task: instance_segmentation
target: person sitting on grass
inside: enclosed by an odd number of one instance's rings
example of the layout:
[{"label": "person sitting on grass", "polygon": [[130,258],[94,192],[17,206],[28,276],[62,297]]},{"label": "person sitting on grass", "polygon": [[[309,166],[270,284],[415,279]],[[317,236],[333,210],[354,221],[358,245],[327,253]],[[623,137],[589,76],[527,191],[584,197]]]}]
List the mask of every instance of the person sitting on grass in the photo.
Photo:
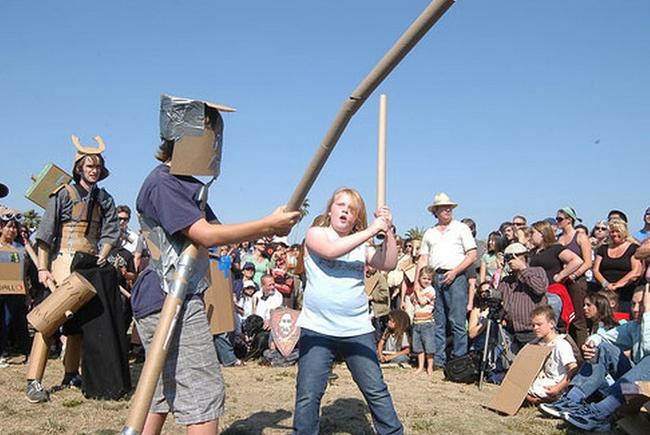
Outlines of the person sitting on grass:
[{"label": "person sitting on grass", "polygon": [[410,352],[411,350],[409,337],[410,333],[410,319],[407,313],[399,309],[389,312],[387,327],[377,345],[379,360],[383,367],[400,366],[409,365],[410,361]]},{"label": "person sitting on grass", "polygon": [[[544,413],[557,418],[562,418],[571,424],[583,430],[609,431],[611,427],[609,418],[621,404],[625,402],[621,389],[621,383],[650,380],[650,293],[644,292],[643,286],[637,286],[632,296],[632,316],[634,320],[607,331],[603,334],[597,334],[590,336],[582,347],[585,362],[569,385],[569,390],[554,403],[542,404],[538,407]],[[604,399],[596,403],[588,403],[587,400],[597,391],[601,392]],[[631,358],[627,358],[623,352],[631,350]],[[611,385],[611,378],[616,381]]]},{"label": "person sitting on grass", "polygon": [[552,307],[548,305],[540,305],[531,311],[531,320],[536,338],[534,344],[552,347],[552,351],[540,372],[529,389],[526,401],[536,404],[556,399],[568,385],[572,377],[578,369],[578,365],[571,344],[565,339],[565,335],[556,333],[556,315]]}]

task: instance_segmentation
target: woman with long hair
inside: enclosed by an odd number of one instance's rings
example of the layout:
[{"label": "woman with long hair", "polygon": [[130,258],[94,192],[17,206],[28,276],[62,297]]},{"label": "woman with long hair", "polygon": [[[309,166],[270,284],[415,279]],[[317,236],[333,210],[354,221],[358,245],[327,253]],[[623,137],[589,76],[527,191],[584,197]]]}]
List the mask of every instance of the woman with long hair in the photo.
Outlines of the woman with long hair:
[{"label": "woman with long hair", "polygon": [[613,314],[608,298],[602,294],[598,293],[591,293],[586,295],[583,307],[584,315],[587,321],[588,331],[590,335],[602,333],[619,325]]},{"label": "woman with long hair", "polygon": [[569,332],[579,347],[583,345],[588,335],[587,330],[587,323],[583,310],[579,309],[584,303],[584,299],[587,293],[587,281],[585,274],[592,268],[592,250],[590,242],[586,234],[577,231],[575,227],[578,222],[582,222],[582,219],[578,217],[574,209],[570,207],[565,207],[557,211],[555,218],[561,231],[558,242],[577,255],[583,260],[583,263],[564,281],[572,301],[573,306],[579,308],[575,310],[575,318],[571,325]]},{"label": "woman with long hair", "polygon": [[549,284],[549,303],[556,311],[559,320],[558,325],[563,329],[570,326],[576,309],[572,301],[564,283],[583,263],[582,258],[558,242],[552,227],[547,221],[538,221],[531,226],[533,230],[531,240],[533,247],[530,258],[530,267],[542,267],[546,272]]},{"label": "woman with long hair", "polygon": [[620,307],[622,311],[629,312],[631,305],[631,300],[633,292],[638,280],[643,275],[642,262],[634,256],[639,245],[629,232],[626,222],[615,217],[608,222],[609,238],[608,244],[602,246],[597,250],[593,268],[595,281],[603,288],[616,291],[620,298]]}]

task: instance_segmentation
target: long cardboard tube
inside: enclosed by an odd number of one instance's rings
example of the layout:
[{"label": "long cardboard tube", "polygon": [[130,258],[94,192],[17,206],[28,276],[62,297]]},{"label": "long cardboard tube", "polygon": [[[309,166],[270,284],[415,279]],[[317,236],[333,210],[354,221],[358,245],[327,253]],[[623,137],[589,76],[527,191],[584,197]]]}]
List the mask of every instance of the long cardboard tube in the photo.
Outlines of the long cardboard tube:
[{"label": "long cardboard tube", "polygon": [[307,169],[287,204],[287,210],[292,211],[299,210],[313,184],[320,173],[324,165],[350,120],[371,94],[449,8],[454,4],[456,0],[433,0],[392,47],[342,105],[333,122],[319,146]]},{"label": "long cardboard tube", "polygon": [[181,253],[181,259],[173,279],[170,291],[166,297],[152,341],[147,352],[145,362],[134,394],[132,398],[126,423],[121,435],[137,435],[141,433],[148,413],[158,380],[168,353],[170,342],[175,332],[187,290],[187,280],[189,271],[184,268],[191,267],[198,254],[198,249],[194,244],[188,243]]},{"label": "long cardboard tube", "polygon": [[[386,137],[387,115],[387,98],[385,94],[381,94],[379,101],[378,141],[377,160],[377,208],[386,205]],[[374,245],[379,245],[383,243],[385,239],[385,234],[383,231],[375,235],[374,240]]]},{"label": "long cardboard tube", "polygon": [[379,116],[378,139],[377,168],[377,208],[386,205],[386,138],[387,116],[387,98],[385,94],[381,94],[379,102]]}]

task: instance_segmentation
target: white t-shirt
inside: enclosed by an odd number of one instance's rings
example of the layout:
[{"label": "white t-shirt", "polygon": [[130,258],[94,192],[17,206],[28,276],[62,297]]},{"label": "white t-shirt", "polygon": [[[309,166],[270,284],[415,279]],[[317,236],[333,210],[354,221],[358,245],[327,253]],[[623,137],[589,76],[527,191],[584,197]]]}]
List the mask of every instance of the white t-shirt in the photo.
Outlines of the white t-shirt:
[{"label": "white t-shirt", "polygon": [[261,317],[265,320],[270,320],[270,312],[274,309],[279,307],[282,305],[283,299],[282,294],[276,290],[276,291],[265,300],[263,298],[263,291],[259,290],[252,296],[256,301],[256,309],[255,314]]},{"label": "white t-shirt", "polygon": [[[565,338],[565,334],[560,334],[553,340],[545,345],[553,348],[542,369],[533,383],[529,390],[529,394],[542,398],[548,397],[544,387],[557,385],[565,376],[567,372],[567,365],[577,362],[571,346]],[[544,345],[544,343],[539,344]]]},{"label": "white t-shirt", "polygon": [[423,236],[420,252],[421,255],[429,255],[428,264],[435,269],[445,269],[449,270],[453,269],[463,261],[468,251],[477,248],[476,242],[468,226],[456,220],[452,220],[443,232],[435,227],[428,229]]}]

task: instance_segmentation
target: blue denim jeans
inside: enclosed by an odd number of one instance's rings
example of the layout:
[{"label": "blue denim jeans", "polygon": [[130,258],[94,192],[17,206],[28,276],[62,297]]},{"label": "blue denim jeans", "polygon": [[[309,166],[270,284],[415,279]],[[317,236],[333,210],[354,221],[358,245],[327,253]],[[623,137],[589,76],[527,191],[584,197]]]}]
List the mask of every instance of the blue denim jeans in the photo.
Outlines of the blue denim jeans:
[{"label": "blue denim jeans", "polygon": [[453,340],[453,345],[451,357],[458,357],[464,355],[468,352],[468,337],[466,327],[466,318],[467,314],[466,309],[468,302],[468,285],[466,275],[462,274],[458,275],[450,285],[443,285],[442,282],[445,278],[443,274],[436,273],[434,281],[434,286],[437,298],[435,304],[434,313],[435,325],[435,343],[434,364],[439,367],[444,367],[446,362],[446,355],[445,351],[447,334],[447,324],[449,324]]},{"label": "blue denim jeans", "polygon": [[597,391],[605,392],[610,389],[610,383],[608,379],[618,380],[632,369],[632,363],[619,348],[612,344],[603,342],[598,346],[595,361],[585,361],[578,373],[571,381],[571,385],[579,387],[587,398]]},{"label": "blue denim jeans", "polygon": [[217,351],[218,358],[222,365],[228,367],[233,365],[237,360],[235,355],[233,346],[228,337],[228,333],[222,333],[217,335],[213,336],[213,340]]},{"label": "blue denim jeans", "polygon": [[339,353],[343,356],[355,382],[361,391],[370,410],[375,430],[379,434],[403,434],[403,428],[394,408],[390,394],[384,381],[377,356],[376,343],[373,333],[341,338],[325,335],[303,328],[301,332],[300,341],[295,409],[293,427],[293,433],[297,435],[313,435],[319,433],[321,399],[325,392],[329,373],[335,356]]},{"label": "blue denim jeans", "polygon": [[617,397],[621,403],[625,403],[625,399],[622,393],[620,385],[621,383],[626,382],[632,383],[638,381],[650,381],[650,355],[644,357],[641,361],[622,376],[609,388],[605,391],[606,395],[613,395]]}]

